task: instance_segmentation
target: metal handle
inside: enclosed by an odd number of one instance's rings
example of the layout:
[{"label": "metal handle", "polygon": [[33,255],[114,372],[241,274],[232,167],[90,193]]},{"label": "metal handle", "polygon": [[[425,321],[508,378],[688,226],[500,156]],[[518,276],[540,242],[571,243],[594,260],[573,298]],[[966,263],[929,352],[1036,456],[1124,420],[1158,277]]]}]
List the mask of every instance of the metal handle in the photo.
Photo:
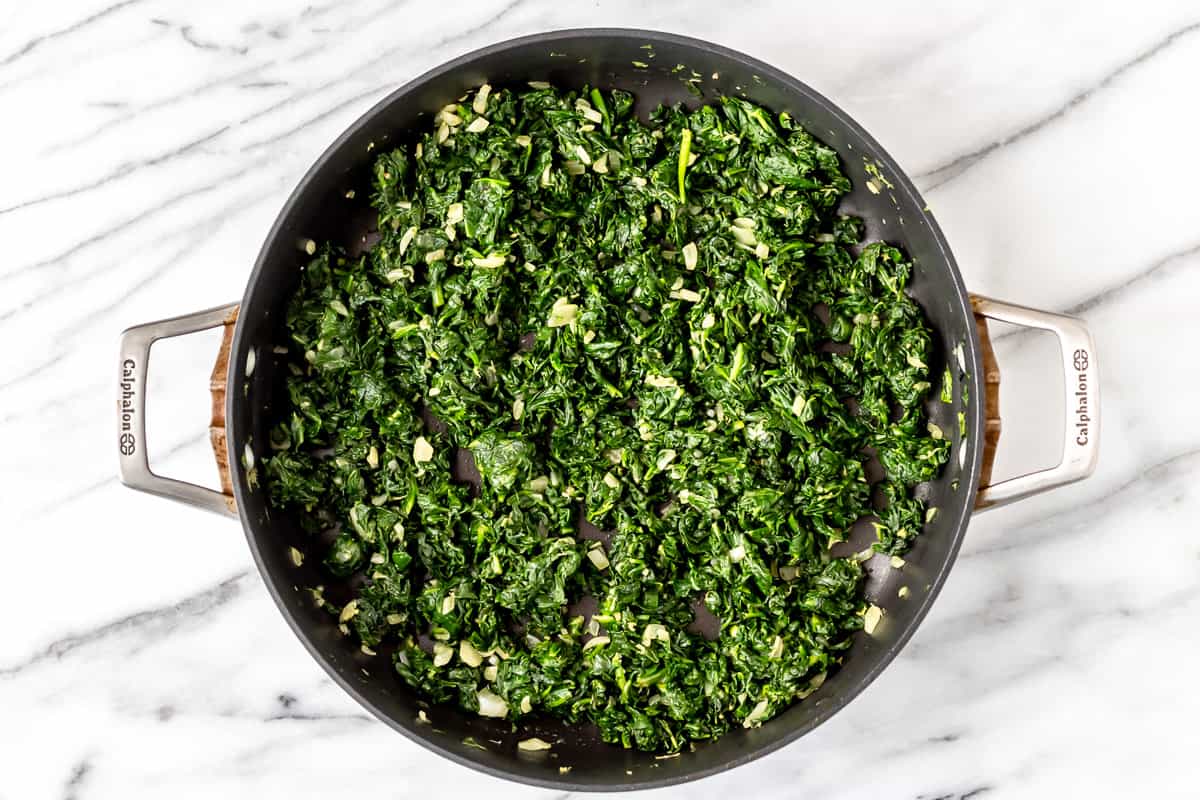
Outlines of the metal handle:
[{"label": "metal handle", "polygon": [[151,471],[147,455],[145,414],[146,402],[146,382],[151,344],[158,340],[196,332],[224,325],[230,327],[236,318],[238,304],[231,304],[203,311],[133,327],[121,333],[118,373],[118,444],[120,479],[131,488],[176,500],[224,515],[238,515],[233,496],[194,484],[158,475]]},{"label": "metal handle", "polygon": [[[1073,317],[1045,312],[974,295],[971,302],[977,315],[1002,322],[1050,331],[1059,338],[1066,388],[1064,400],[1065,420],[1062,457],[1056,466],[989,485],[990,475],[983,478],[977,494],[976,510],[985,510],[1084,479],[1094,472],[1098,459],[1100,429],[1098,366],[1093,339],[1082,321]],[[988,374],[989,389],[999,382],[999,376]]]}]

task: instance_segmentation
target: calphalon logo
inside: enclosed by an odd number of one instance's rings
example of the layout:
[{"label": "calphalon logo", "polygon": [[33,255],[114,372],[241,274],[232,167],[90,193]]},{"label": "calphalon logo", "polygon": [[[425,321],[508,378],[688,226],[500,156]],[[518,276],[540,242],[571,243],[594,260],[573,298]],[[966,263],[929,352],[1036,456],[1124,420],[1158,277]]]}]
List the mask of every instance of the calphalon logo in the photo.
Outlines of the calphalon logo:
[{"label": "calphalon logo", "polygon": [[1075,411],[1076,421],[1075,426],[1077,435],[1075,441],[1077,445],[1084,446],[1088,444],[1090,419],[1088,403],[1088,375],[1087,371],[1090,364],[1090,358],[1086,349],[1076,349],[1073,354],[1073,365],[1077,372],[1077,386],[1074,394],[1077,401],[1077,407]]},{"label": "calphalon logo", "polygon": [[134,418],[136,412],[135,399],[135,378],[136,362],[132,359],[125,359],[122,365],[122,379],[120,383],[120,425],[119,448],[121,455],[130,456],[136,451],[136,438],[132,431]]}]

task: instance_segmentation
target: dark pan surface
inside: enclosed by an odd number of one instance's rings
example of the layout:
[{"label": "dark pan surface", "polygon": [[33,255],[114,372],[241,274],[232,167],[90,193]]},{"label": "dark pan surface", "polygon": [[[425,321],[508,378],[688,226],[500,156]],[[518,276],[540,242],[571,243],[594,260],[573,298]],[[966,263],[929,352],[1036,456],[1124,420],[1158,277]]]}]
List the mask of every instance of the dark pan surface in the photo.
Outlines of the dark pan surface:
[{"label": "dark pan surface", "polygon": [[[599,742],[594,730],[546,719],[523,721],[518,729],[444,707],[427,708],[394,674],[386,651],[371,659],[338,633],[335,620],[315,609],[307,588],[322,583],[332,602],[347,601],[349,589],[319,571],[319,556],[296,568],[288,557],[289,547],[305,548],[307,542],[286,517],[268,513],[262,491],[248,488],[243,464],[232,465],[235,493],[252,553],[282,613],[315,658],[345,690],[387,724],[440,754],[497,776],[569,790],[646,788],[691,780],[746,763],[802,736],[852,700],[892,660],[923,618],[955,557],[972,507],[979,472],[978,433],[982,428],[982,407],[961,402],[962,388],[973,398],[982,398],[977,340],[968,297],[946,243],[913,185],[881,147],[849,117],[806,85],[750,57],[701,41],[655,32],[597,29],[555,32],[513,40],[476,51],[426,73],[386,98],[355,123],[315,164],[287,202],[264,245],[245,294],[230,363],[230,387],[243,386],[247,352],[254,347],[258,363],[248,390],[228,392],[230,452],[241,454],[246,441],[266,443],[282,375],[270,348],[283,341],[284,309],[306,257],[296,244],[298,239],[333,240],[354,248],[370,245],[374,217],[369,208],[369,164],[381,150],[406,140],[405,131],[429,127],[432,114],[483,81],[501,87],[542,79],[570,88],[588,84],[634,91],[642,114],[661,103],[696,105],[724,94],[743,95],[777,112],[787,111],[839,153],[855,188],[842,208],[866,219],[868,236],[901,245],[917,264],[912,290],[938,333],[932,375],[939,375],[955,346],[961,344],[970,376],[956,389],[954,404],[930,403],[931,417],[955,437],[955,450],[942,478],[924,488],[940,512],[909,554],[902,574],[889,569],[881,557],[869,563],[868,595],[888,612],[872,638],[860,634],[844,665],[814,695],[756,730],[739,730],[666,761]],[[518,752],[516,742],[533,735],[557,743],[549,754]],[[876,165],[891,186],[876,194],[867,190],[866,161]],[[967,457],[960,463],[956,412],[965,411],[968,431]],[[907,600],[896,598],[900,585],[910,586]],[[694,72],[701,77],[693,83],[702,98],[687,89]],[[423,707],[431,723],[417,722]],[[484,749],[463,743],[469,737]]]}]

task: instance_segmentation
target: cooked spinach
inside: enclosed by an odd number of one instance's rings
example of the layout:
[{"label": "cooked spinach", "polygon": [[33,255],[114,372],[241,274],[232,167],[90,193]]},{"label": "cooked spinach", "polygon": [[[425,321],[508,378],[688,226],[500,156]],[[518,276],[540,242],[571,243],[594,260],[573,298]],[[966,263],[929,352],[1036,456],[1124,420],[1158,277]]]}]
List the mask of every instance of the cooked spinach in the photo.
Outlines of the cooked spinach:
[{"label": "cooked spinach", "polygon": [[[878,551],[899,554],[921,529],[926,510],[913,488],[934,477],[948,456],[949,442],[931,434],[922,407],[930,388],[931,333],[918,306],[904,292],[912,267],[899,250],[878,242],[860,246],[862,223],[837,211],[850,186],[836,154],[791,119],[731,96],[697,110],[661,107],[643,125],[625,91],[564,91],[540,85],[527,89],[485,89],[437,114],[432,131],[376,159],[373,196],[382,239],[360,258],[327,246],[307,265],[288,313],[288,406],[272,436],[265,476],[273,505],[297,514],[333,576],[353,576],[354,600],[332,611],[366,649],[387,645],[399,677],[434,701],[513,721],[532,713],[595,723],[607,742],[669,752],[737,726],[754,727],[815,690],[842,658],[866,614],[859,561],[830,553],[860,518],[877,519]],[[887,477],[871,486],[864,468],[875,453]],[[697,614],[717,619],[719,630],[698,631]]]}]

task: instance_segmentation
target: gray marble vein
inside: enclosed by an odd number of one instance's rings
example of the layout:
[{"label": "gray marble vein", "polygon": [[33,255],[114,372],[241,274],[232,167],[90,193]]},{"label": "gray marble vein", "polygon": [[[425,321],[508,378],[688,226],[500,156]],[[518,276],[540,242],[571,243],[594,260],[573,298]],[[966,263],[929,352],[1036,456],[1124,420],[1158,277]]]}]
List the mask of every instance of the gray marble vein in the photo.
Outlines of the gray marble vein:
[{"label": "gray marble vein", "polygon": [[16,61],[41,46],[60,38],[75,33],[97,21],[130,6],[140,4],[144,0],[121,0],[121,1],[86,16],[82,19],[67,26],[51,32],[35,36],[20,47],[0,60],[0,67],[4,67]]},{"label": "gray marble vein", "polygon": [[230,126],[223,126],[192,139],[184,144],[151,157],[119,165],[110,172],[85,183],[43,195],[37,196],[0,209],[0,216],[53,201],[72,197],[103,186],[141,170],[157,166],[189,153],[217,139],[228,130]]},{"label": "gray marble vein", "polygon": [[[136,214],[94,234],[51,257],[6,274],[0,274],[0,285],[4,284],[6,279],[25,278],[37,271],[53,267],[61,271],[67,266],[67,262],[94,246],[131,229],[198,196],[211,193],[219,188],[228,192],[229,185],[266,164],[268,159],[264,157],[235,170],[219,175],[215,179],[161,199]],[[150,238],[149,243],[158,244],[179,238],[190,238],[192,243],[226,218],[240,210],[241,204],[226,205],[213,215],[190,221],[161,235]],[[35,294],[24,302],[0,312],[0,324],[29,310],[62,289],[58,283],[49,283],[43,291]],[[115,260],[89,270],[78,280],[85,283],[90,280],[98,280],[127,266],[123,260]],[[261,195],[245,202],[253,203],[265,197]]]},{"label": "gray marble vein", "polygon": [[274,62],[268,61],[248,66],[243,66],[193,85],[189,85],[174,93],[141,105],[121,105],[123,113],[106,120],[75,137],[68,138],[54,144],[42,151],[47,156],[80,146],[113,129],[145,115],[195,100],[217,90],[231,86],[241,86],[244,82],[258,77],[262,72],[271,68]]},{"label": "gray marble vein", "polygon": [[72,634],[56,640],[18,663],[0,667],[0,678],[8,679],[50,661],[58,662],[81,649],[110,637],[134,631],[145,636],[148,628],[155,635],[168,634],[192,618],[200,617],[238,597],[243,590],[249,573],[244,571],[223,580],[209,589],[166,606],[142,611],[114,620],[96,628]]},{"label": "gray marble vein", "polygon": [[992,153],[1033,136],[1052,124],[1065,117],[1100,91],[1111,86],[1123,76],[1200,30],[1200,20],[1173,31],[1151,46],[1113,68],[1092,84],[1072,95],[1065,103],[1013,132],[964,154],[958,155],[943,163],[913,176],[921,183],[925,191],[930,192],[957,178]]},{"label": "gray marble vein", "polygon": [[1030,524],[1011,529],[1003,540],[962,554],[961,558],[987,557],[997,553],[1015,550],[1027,551],[1051,540],[1058,544],[1062,538],[1071,536],[1084,537],[1111,509],[1127,506],[1129,495],[1163,490],[1166,481],[1176,479],[1182,474],[1190,474],[1200,470],[1200,446],[1193,446],[1171,454],[1155,462],[1139,464],[1132,475],[1116,486],[1107,487],[1102,495],[1082,509],[1068,507],[1038,518]]},{"label": "gray marble vein", "polygon": [[72,769],[66,781],[62,796],[64,800],[78,800],[85,785],[89,774],[93,768],[93,762],[86,758],[79,761]]},{"label": "gray marble vein", "polygon": [[1169,253],[1136,272],[1117,285],[1111,286],[1085,298],[1065,309],[1064,313],[1075,315],[1082,315],[1103,305],[1120,299],[1123,293],[1132,288],[1140,286],[1147,282],[1165,277],[1170,273],[1188,269],[1190,261],[1200,254],[1200,242]]}]

